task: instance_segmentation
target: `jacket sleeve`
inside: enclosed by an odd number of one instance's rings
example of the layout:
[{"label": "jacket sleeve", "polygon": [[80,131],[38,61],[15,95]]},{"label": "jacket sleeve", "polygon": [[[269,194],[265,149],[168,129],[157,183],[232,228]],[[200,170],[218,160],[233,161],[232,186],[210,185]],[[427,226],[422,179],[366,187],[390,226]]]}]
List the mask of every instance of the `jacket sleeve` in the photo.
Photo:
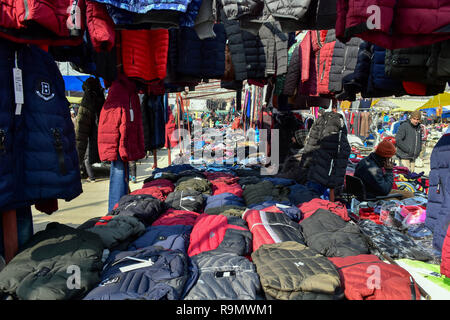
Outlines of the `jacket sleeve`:
[{"label": "jacket sleeve", "polygon": [[119,142],[120,140],[120,133],[119,128],[121,124],[123,111],[121,107],[117,106],[105,105],[102,109],[100,115],[98,130],[98,147],[100,159],[102,161],[113,161],[117,160]]},{"label": "jacket sleeve", "polygon": [[95,52],[106,51],[110,51],[113,47],[115,43],[115,36],[114,23],[107,10],[105,4],[89,0],[86,0],[86,15],[87,27]]},{"label": "jacket sleeve", "polygon": [[287,75],[286,76],[285,85],[284,89],[283,94],[290,96],[292,96],[295,94],[295,90],[299,81],[300,77],[300,54],[299,56],[300,45],[295,45],[296,47],[293,52],[291,58],[289,62]]},{"label": "jacket sleeve", "polygon": [[383,174],[382,170],[374,167],[368,169],[364,180],[366,184],[370,185],[372,190],[376,191],[377,195],[384,196],[388,194],[392,190],[394,178],[393,180],[393,174],[392,170],[388,170]]}]

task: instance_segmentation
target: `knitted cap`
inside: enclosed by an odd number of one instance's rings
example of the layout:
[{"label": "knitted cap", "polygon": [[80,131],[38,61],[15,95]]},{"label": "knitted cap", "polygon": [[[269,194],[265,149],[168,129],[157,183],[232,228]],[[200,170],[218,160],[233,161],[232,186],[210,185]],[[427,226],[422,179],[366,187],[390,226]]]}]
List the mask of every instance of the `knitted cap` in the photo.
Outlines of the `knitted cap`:
[{"label": "knitted cap", "polygon": [[382,140],[384,141],[380,142],[376,148],[375,153],[381,157],[388,158],[389,158],[393,157],[396,153],[396,148],[394,144],[388,140]]}]

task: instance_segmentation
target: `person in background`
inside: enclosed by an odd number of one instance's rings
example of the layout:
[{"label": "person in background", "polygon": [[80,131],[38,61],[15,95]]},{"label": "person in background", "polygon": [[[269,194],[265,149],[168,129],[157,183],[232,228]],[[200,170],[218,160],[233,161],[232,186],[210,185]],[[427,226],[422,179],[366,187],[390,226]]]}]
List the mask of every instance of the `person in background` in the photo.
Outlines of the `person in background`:
[{"label": "person in background", "polygon": [[392,158],[396,153],[396,147],[390,140],[384,140],[379,143],[374,152],[373,152],[359,162],[356,167],[354,175],[362,180],[366,190],[366,194],[368,198],[373,198],[377,196],[386,196],[391,192],[394,180],[393,171],[394,164]]},{"label": "person in background", "polygon": [[402,122],[395,136],[396,140],[397,152],[397,156],[400,160],[401,165],[407,167],[410,172],[414,172],[415,168],[415,162],[421,153],[423,144],[422,139],[423,135],[422,128],[421,123],[420,125],[422,115],[420,111],[412,112],[409,120]]},{"label": "person in background", "polygon": [[71,119],[74,125],[75,128],[76,122],[76,114],[74,109],[72,107],[70,110],[71,115]]},{"label": "person in background", "polygon": [[129,163],[129,167],[130,173],[129,180],[133,182],[133,183],[137,183],[136,177],[137,175],[137,165],[136,161],[130,161]]}]

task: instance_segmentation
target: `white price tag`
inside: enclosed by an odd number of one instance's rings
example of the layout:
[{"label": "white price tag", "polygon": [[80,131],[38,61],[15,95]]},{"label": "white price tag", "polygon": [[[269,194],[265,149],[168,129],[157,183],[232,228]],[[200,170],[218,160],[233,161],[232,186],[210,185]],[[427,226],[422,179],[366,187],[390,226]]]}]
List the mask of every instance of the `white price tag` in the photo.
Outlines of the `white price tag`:
[{"label": "white price tag", "polygon": [[133,122],[134,120],[134,112],[132,108],[130,110],[130,121]]},{"label": "white price tag", "polygon": [[22,77],[22,70],[18,68],[13,68],[14,85],[15,97],[15,103],[18,104],[24,104],[23,82]]},{"label": "white price tag", "polygon": [[155,174],[154,178],[156,179],[161,177],[162,176],[162,172],[158,172],[160,173]]}]

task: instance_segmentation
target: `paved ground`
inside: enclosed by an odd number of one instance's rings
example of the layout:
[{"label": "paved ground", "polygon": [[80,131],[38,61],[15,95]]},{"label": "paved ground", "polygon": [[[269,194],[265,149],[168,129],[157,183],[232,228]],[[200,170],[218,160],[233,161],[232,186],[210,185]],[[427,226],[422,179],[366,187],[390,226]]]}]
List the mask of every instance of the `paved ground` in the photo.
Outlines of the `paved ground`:
[{"label": "paved ground", "polygon": [[[57,222],[75,227],[83,223],[91,218],[106,215],[108,211],[109,173],[109,168],[95,168],[98,180],[94,183],[89,183],[82,179],[83,193],[72,201],[68,202],[61,200],[58,201],[59,210],[51,215],[39,212],[33,208],[33,219],[35,232],[45,229],[46,225],[51,222]],[[142,188],[144,180],[151,175],[153,163],[153,155],[137,164],[137,183],[130,183],[130,187],[131,191]],[[158,150],[158,167],[166,167],[168,164],[167,150]],[[423,167],[417,167],[416,172],[420,173],[425,170],[425,174],[429,174],[429,161],[425,161]],[[172,150],[172,159],[173,161],[175,152]],[[431,149],[427,150],[429,156]]]},{"label": "paved ground", "polygon": [[[35,232],[45,229],[46,225],[51,222],[57,222],[75,227],[94,217],[105,216],[108,212],[109,175],[109,167],[107,168],[94,168],[97,178],[95,183],[90,183],[83,179],[82,182],[83,193],[73,200],[69,202],[62,200],[58,200],[59,210],[51,215],[39,212],[32,206],[34,229]],[[153,163],[153,156],[152,156],[137,163],[137,183],[130,183],[130,191],[142,188],[144,180],[151,175]],[[167,150],[158,150],[158,167],[166,167],[168,164]]]}]

